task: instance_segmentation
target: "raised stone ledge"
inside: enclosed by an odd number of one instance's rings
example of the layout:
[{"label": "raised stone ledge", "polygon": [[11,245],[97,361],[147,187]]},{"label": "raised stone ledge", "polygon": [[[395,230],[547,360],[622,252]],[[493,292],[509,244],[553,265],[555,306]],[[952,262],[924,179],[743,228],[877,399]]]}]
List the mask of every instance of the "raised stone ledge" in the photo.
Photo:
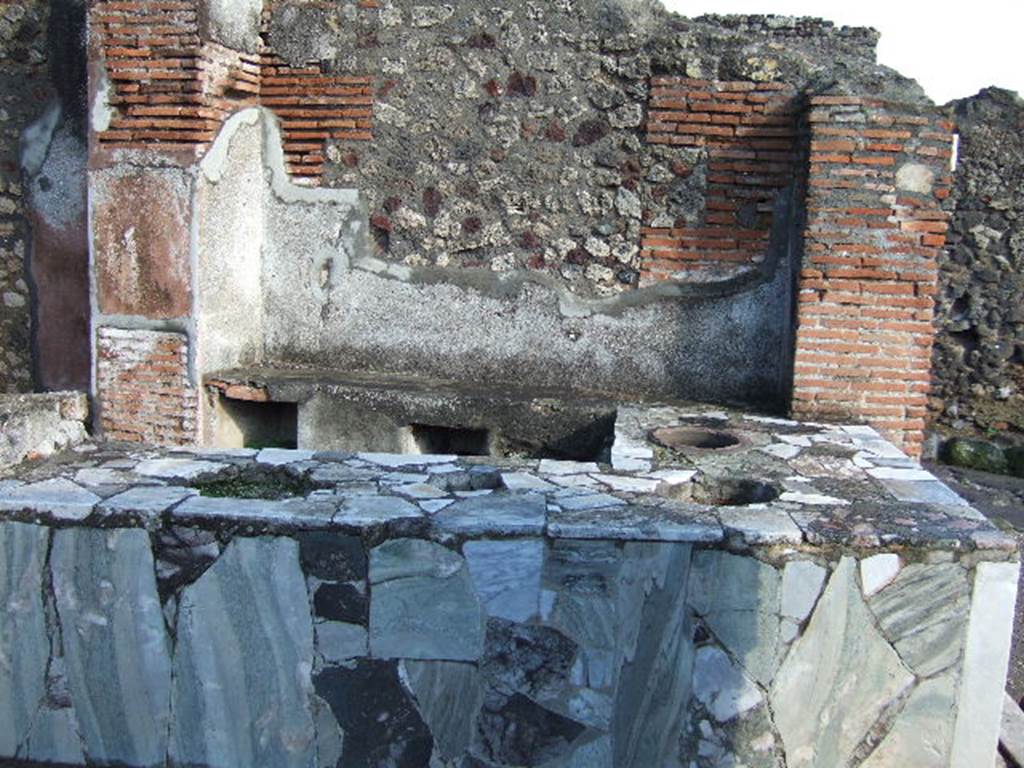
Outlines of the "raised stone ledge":
[{"label": "raised stone ledge", "polygon": [[[57,524],[156,526],[162,522],[210,527],[229,526],[259,533],[328,530],[355,532],[376,528],[424,537],[459,538],[546,536],[550,538],[681,542],[745,547],[806,546],[861,550],[912,548],[991,552],[993,558],[1009,557],[1015,543],[929,473],[868,427],[811,424],[696,407],[619,407],[609,463],[406,454],[343,453],[263,449],[164,451],[112,445],[87,445],[46,461],[3,470],[0,481],[0,512],[10,519]],[[201,482],[275,470],[307,484],[305,491],[278,500],[200,497],[193,486]],[[670,449],[656,443],[650,435],[664,428],[676,429],[685,443]],[[699,446],[705,435],[725,436],[736,444],[719,448]]]}]

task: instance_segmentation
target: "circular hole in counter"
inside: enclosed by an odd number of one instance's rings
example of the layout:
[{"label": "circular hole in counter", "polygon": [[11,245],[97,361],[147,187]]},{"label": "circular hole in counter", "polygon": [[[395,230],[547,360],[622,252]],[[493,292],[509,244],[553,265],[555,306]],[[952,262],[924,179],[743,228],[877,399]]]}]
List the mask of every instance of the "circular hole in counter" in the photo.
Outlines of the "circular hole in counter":
[{"label": "circular hole in counter", "polygon": [[723,477],[711,477],[706,475],[697,477],[693,481],[672,486],[667,489],[665,495],[675,499],[691,503],[712,506],[743,506],[766,503],[776,500],[781,492],[771,483],[751,478]]},{"label": "circular hole in counter", "polygon": [[725,431],[688,426],[676,426],[656,429],[651,434],[651,439],[663,447],[678,451],[684,451],[689,449],[708,450],[720,450],[737,446],[741,444],[741,440],[738,436]]}]

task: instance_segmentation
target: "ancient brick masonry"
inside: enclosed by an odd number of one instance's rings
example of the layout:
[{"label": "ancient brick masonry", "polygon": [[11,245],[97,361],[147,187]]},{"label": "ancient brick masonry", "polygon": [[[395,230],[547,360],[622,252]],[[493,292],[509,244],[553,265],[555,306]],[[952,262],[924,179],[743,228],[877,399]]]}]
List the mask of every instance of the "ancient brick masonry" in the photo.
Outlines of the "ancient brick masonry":
[{"label": "ancient brick masonry", "polygon": [[265,45],[259,53],[247,54],[201,38],[198,6],[194,0],[104,0],[92,8],[91,27],[99,39],[106,69],[114,92],[108,103],[120,113],[97,138],[106,148],[138,148],[156,144],[167,150],[210,144],[225,119],[236,110],[259,104],[272,108],[282,120],[288,171],[308,183],[318,183],[323,172],[325,140],[371,141],[373,92],[370,77],[337,75],[323,72],[319,66],[290,67]]},{"label": "ancient brick masonry", "polygon": [[[96,268],[98,299],[96,386],[101,428],[108,438],[166,444],[189,444],[196,440],[198,408],[194,373],[189,368],[191,338],[185,333],[118,329],[121,317],[133,317],[132,326],[187,325],[194,300],[189,255],[191,182],[188,169],[213,141],[225,120],[239,109],[262,104],[275,110],[282,120],[287,168],[298,183],[317,184],[322,176],[325,140],[366,141],[372,138],[372,83],[369,77],[323,73],[319,66],[288,67],[264,43],[254,52],[237,51],[213,39],[205,32],[196,0],[102,0],[91,6],[89,20],[93,51],[110,85],[106,101],[111,113],[109,124],[95,134],[91,163],[95,206],[99,221],[93,232],[95,250],[103,255]],[[130,158],[133,172],[124,174],[121,162]]]},{"label": "ancient brick masonry", "polygon": [[809,115],[811,136],[804,265],[800,284],[794,382],[794,413],[804,416],[866,419],[913,455],[921,452],[929,386],[938,257],[944,245],[948,214],[942,207],[950,192],[951,125],[933,115],[912,114],[879,102],[846,96],[813,97]]},{"label": "ancient brick masonry", "polygon": [[115,147],[130,147],[153,142],[184,146],[211,142],[223,119],[236,108],[252,101],[258,92],[258,60],[209,41],[200,41],[197,4],[184,0],[138,0],[131,2],[108,0],[94,5],[91,18],[92,31],[101,39],[106,71],[115,91],[108,104],[120,113],[97,138],[100,142]]},{"label": "ancient brick masonry", "polygon": [[190,444],[196,440],[197,414],[196,390],[190,386],[188,372],[188,342],[184,334],[100,328],[97,335],[97,354],[100,362],[97,385],[103,399],[101,425],[107,439],[173,445]]},{"label": "ancient brick masonry", "polygon": [[646,130],[648,143],[702,149],[707,155],[707,183],[702,226],[646,227],[642,230],[641,282],[695,277],[696,273],[712,271],[717,278],[762,263],[769,245],[776,199],[780,191],[792,184],[798,168],[800,104],[793,88],[781,83],[719,82],[673,77],[653,77]]},{"label": "ancient brick masonry", "polygon": [[[530,174],[517,178],[502,206],[545,235],[506,240],[495,228],[495,242],[536,251],[549,239],[579,273],[591,257],[618,261],[612,241],[628,261],[640,250],[640,282],[716,283],[739,275],[777,277],[776,261],[797,251],[802,206],[806,208],[794,365],[793,409],[797,415],[870,421],[914,453],[921,448],[928,385],[937,256],[945,241],[951,127],[926,108],[921,112],[849,95],[806,97],[806,81],[768,82],[743,74],[719,81],[640,73],[630,89],[609,94],[592,83],[583,95],[603,114],[535,136],[525,110],[536,109],[532,99],[557,92],[555,81],[538,80],[525,59],[506,75],[503,59],[491,80],[466,88],[466,115],[485,126],[480,135],[498,139],[492,123],[505,108],[514,161],[523,168],[591,168],[595,188],[579,199],[580,229],[565,239],[560,216],[541,226],[546,197],[521,208],[513,198],[544,186]],[[303,45],[321,19],[331,35],[345,19],[374,21],[342,45],[348,53],[375,46],[376,34],[394,35],[405,16],[362,3],[347,16],[300,14],[328,6],[265,3],[240,51],[227,46],[194,0],[101,0],[90,8],[93,64],[107,75],[111,119],[92,141],[91,191],[98,313],[97,396],[107,434],[170,443],[194,441],[199,371],[192,369],[196,306],[192,254],[194,166],[232,112],[257,104],[273,109],[282,123],[286,167],[296,182],[317,184],[324,178],[366,190],[376,178],[331,175],[340,165],[381,169],[381,163],[346,150],[343,143],[360,141],[369,153],[388,154],[425,130],[397,120],[395,95],[405,81],[374,79],[398,76],[379,58],[325,59]],[[487,195],[468,177],[424,193],[421,215],[414,189],[387,197],[369,224],[382,232],[397,221],[432,247],[449,247],[458,239],[471,255],[483,241],[457,238],[488,230],[475,205]],[[458,56],[483,64],[496,54],[497,38],[465,28]],[[469,143],[463,148],[494,174],[510,157]],[[409,30],[433,30],[449,17],[411,8]],[[178,356],[175,362],[152,359],[145,344],[172,328],[173,347],[153,354]],[[780,321],[789,333],[788,288],[778,279]],[[442,32],[412,32],[453,56]],[[442,92],[428,91],[435,100],[420,107],[434,115]],[[559,192],[588,183],[558,179]],[[145,372],[132,390],[125,371]],[[457,209],[442,218],[443,193]],[[292,11],[313,26],[282,21]],[[612,238],[606,242],[588,233],[593,225]],[[382,125],[374,138],[375,97]],[[437,141],[459,141],[435,127]],[[150,394],[157,410],[144,409]]]}]

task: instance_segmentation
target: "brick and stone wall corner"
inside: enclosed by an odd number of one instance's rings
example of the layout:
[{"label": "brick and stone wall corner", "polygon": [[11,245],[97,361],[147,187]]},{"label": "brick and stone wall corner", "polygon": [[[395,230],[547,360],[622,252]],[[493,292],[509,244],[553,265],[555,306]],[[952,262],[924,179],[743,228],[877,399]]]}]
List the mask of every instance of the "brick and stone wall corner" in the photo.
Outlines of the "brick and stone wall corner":
[{"label": "brick and stone wall corner", "polygon": [[797,417],[859,420],[870,423],[912,455],[920,455],[924,436],[930,377],[938,257],[944,248],[949,215],[944,208],[951,186],[952,125],[935,111],[912,109],[869,99],[843,96],[818,96],[809,101],[810,156],[803,266],[799,286],[792,410]]}]

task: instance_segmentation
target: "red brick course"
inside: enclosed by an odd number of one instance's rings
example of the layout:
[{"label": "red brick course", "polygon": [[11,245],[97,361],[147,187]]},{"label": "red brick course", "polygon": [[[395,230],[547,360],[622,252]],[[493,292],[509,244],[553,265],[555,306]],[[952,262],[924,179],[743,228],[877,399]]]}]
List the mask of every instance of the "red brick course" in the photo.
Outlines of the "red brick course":
[{"label": "red brick course", "polygon": [[647,128],[648,143],[703,149],[707,152],[706,210],[702,227],[643,228],[641,278],[645,282],[692,277],[696,273],[713,269],[719,276],[755,266],[765,258],[771,236],[773,212],[777,195],[794,181],[799,165],[799,106],[796,92],[790,86],[772,83],[706,81],[677,77],[652,77]]},{"label": "red brick course", "polygon": [[323,173],[324,147],[327,139],[362,142],[372,140],[373,112],[372,77],[336,75],[323,72],[319,65],[297,68],[289,67],[268,48],[257,55],[243,53],[201,38],[196,0],[100,0],[91,10],[90,25],[100,39],[106,72],[114,91],[109,101],[119,114],[97,138],[102,145],[112,148],[138,148],[183,149],[211,144],[225,119],[235,111],[258,104],[270,108],[282,119],[287,170],[307,183],[318,183]]},{"label": "red brick course", "polygon": [[97,399],[99,407],[99,424],[106,439],[161,445],[188,445],[197,442],[198,392],[190,384],[188,372],[188,338],[179,333],[101,328],[97,332]]}]

